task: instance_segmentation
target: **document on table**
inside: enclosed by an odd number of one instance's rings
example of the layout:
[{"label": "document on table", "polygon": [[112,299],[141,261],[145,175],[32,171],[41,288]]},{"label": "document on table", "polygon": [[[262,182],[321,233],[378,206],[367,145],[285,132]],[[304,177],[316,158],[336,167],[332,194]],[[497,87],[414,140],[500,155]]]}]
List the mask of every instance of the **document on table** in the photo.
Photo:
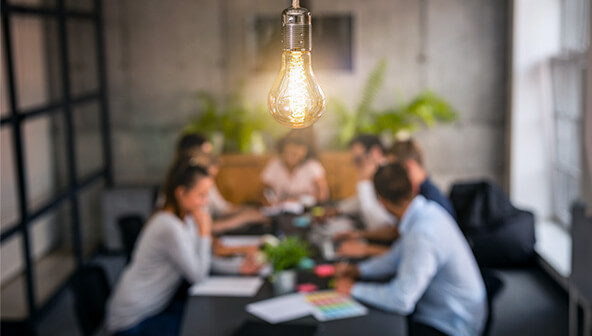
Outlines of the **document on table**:
[{"label": "document on table", "polygon": [[235,236],[223,236],[219,238],[221,244],[227,247],[236,247],[245,246],[260,245],[262,242],[262,236],[260,235],[251,236],[247,235],[237,235]]},{"label": "document on table", "polygon": [[290,294],[250,304],[246,306],[246,311],[272,324],[278,323],[303,317],[309,315],[313,312],[313,308],[305,299],[302,294],[298,293],[294,294]]},{"label": "document on table", "polygon": [[262,278],[256,277],[240,277],[218,276],[213,276],[202,282],[194,285],[189,290],[189,294],[197,296],[225,296],[248,297],[252,297],[257,293],[263,282]]}]

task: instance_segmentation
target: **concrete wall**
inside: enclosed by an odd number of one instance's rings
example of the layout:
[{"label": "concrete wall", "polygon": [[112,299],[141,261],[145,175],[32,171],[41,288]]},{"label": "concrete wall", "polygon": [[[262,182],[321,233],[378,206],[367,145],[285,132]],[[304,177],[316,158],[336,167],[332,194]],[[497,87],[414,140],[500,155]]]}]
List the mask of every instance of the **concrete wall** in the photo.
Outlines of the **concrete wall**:
[{"label": "concrete wall", "polygon": [[[508,50],[508,1],[486,0],[369,0],[363,1],[344,0],[340,1],[311,1],[313,16],[338,13],[351,14],[354,20],[354,68],[353,72],[333,71],[315,71],[328,97],[337,97],[353,107],[357,102],[366,76],[381,58],[388,60],[388,73],[384,88],[377,100],[377,107],[393,104],[395,97],[411,98],[423,89],[432,89],[446,97],[460,112],[460,120],[454,125],[439,127],[418,133],[417,137],[424,147],[428,166],[438,184],[446,188],[452,180],[476,177],[489,177],[501,183],[504,181]],[[115,177],[118,184],[154,183],[160,180],[171,156],[174,140],[195,109],[191,94],[203,88],[215,94],[235,90],[241,83],[249,100],[263,104],[276,73],[254,73],[252,22],[256,15],[278,15],[288,5],[288,1],[264,0],[242,1],[238,0],[206,1],[175,0],[171,1],[107,0],[105,6],[111,116],[113,130]],[[336,129],[330,126],[331,116],[327,115],[317,129],[322,142]]]}]

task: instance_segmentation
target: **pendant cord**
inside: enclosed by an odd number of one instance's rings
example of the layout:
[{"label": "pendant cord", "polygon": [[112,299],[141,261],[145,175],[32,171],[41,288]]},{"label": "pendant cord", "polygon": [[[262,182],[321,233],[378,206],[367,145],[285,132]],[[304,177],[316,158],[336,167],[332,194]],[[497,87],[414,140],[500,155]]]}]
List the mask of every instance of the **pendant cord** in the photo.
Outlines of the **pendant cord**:
[{"label": "pendant cord", "polygon": [[299,0],[292,0],[292,7],[295,8],[300,8]]}]

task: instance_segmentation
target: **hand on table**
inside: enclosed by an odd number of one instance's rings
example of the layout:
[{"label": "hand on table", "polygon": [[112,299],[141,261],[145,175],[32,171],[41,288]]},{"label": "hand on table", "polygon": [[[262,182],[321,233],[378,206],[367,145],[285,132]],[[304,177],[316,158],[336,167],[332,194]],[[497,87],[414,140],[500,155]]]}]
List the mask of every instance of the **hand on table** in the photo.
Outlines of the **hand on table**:
[{"label": "hand on table", "polygon": [[261,223],[265,224],[269,223],[270,220],[259,211],[255,209],[251,208],[246,208],[241,214],[244,223]]},{"label": "hand on table", "polygon": [[245,258],[240,268],[240,273],[243,275],[253,275],[258,273],[261,268],[262,264],[258,263],[256,252],[252,252],[254,253],[248,253]]},{"label": "hand on table", "polygon": [[350,240],[357,239],[361,238],[361,234],[360,231],[347,231],[345,232],[337,233],[333,238],[334,241]]},{"label": "hand on table", "polygon": [[222,256],[246,255],[258,253],[260,247],[257,245],[251,245],[237,246],[229,247],[222,244],[219,239],[214,239],[213,244],[213,250],[215,255]]},{"label": "hand on table", "polygon": [[368,244],[359,240],[347,240],[342,243],[339,247],[337,251],[337,256],[348,257],[359,258],[367,256],[369,254],[368,249]]},{"label": "hand on table", "polygon": [[336,281],[336,291],[343,294],[350,295],[353,287],[355,283],[353,279],[351,278],[343,277],[345,278],[338,278]]}]

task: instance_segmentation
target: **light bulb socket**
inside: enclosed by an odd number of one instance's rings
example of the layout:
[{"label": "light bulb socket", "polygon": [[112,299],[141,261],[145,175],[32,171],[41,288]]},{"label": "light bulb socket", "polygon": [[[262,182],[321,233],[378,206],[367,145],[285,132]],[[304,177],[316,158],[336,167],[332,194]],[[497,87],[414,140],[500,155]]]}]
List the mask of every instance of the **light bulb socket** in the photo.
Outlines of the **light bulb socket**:
[{"label": "light bulb socket", "polygon": [[311,30],[311,12],[305,8],[301,7],[297,8],[291,7],[286,9],[282,13],[282,45],[284,51],[310,51],[312,46],[311,39],[312,41]]}]

